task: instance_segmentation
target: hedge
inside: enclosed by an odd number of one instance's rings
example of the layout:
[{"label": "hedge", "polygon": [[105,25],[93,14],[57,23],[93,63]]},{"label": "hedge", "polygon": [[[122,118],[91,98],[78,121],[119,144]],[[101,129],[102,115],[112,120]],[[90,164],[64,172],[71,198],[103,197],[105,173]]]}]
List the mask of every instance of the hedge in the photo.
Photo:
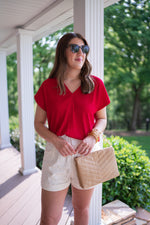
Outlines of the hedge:
[{"label": "hedge", "polygon": [[103,183],[103,193],[102,191],[103,205],[116,199],[118,199],[124,202],[133,208],[140,207],[144,208],[149,211],[150,209],[150,165],[149,158],[146,154],[145,150],[141,149],[141,147],[131,144],[130,144],[122,138],[118,137],[110,136],[112,137],[104,137],[104,147],[113,146],[115,153],[120,174],[120,176],[107,182]]}]

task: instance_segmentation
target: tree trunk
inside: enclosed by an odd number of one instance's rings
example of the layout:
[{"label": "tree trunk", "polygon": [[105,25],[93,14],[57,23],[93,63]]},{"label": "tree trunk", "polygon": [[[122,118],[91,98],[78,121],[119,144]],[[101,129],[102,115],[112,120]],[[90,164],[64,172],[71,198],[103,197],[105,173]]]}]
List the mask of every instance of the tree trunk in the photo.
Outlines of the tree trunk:
[{"label": "tree trunk", "polygon": [[135,131],[136,129],[137,120],[139,105],[140,101],[139,97],[140,93],[140,89],[137,89],[135,92],[134,106],[133,107],[132,118],[130,128],[131,131]]},{"label": "tree trunk", "polygon": [[141,113],[141,102],[139,102],[139,105],[137,119],[137,129],[141,129],[142,128],[142,124]]}]

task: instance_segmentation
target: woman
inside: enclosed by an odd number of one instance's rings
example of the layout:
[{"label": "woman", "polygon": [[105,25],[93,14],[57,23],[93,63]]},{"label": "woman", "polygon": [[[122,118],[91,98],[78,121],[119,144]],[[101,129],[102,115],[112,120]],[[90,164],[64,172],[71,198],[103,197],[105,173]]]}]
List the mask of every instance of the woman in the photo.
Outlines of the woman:
[{"label": "woman", "polygon": [[[74,209],[74,225],[88,225],[89,217],[89,208],[90,202],[94,188],[84,190],[80,187],[74,164],[74,158],[78,155],[86,155],[93,151],[96,143],[99,139],[100,135],[104,130],[106,126],[106,107],[110,102],[109,98],[103,83],[100,78],[90,75],[91,69],[90,63],[88,62],[87,57],[89,51],[89,47],[86,40],[79,34],[75,33],[66,33],[59,41],[57,46],[54,67],[50,74],[49,78],[43,82],[35,97],[37,103],[37,107],[35,117],[35,129],[47,142],[46,148],[43,161],[42,174],[42,204],[41,225],[57,225],[61,217],[64,202],[70,183],[72,187],[72,201]],[[48,127],[45,126],[46,120],[48,121]]]}]

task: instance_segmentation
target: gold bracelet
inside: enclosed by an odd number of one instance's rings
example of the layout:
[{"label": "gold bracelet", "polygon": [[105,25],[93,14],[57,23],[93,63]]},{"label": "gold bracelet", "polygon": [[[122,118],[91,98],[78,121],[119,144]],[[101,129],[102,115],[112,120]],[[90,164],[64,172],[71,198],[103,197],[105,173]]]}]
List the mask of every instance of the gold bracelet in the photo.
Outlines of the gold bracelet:
[{"label": "gold bracelet", "polygon": [[96,143],[100,141],[100,134],[103,133],[99,131],[99,130],[95,128],[87,135],[89,135],[93,136],[96,140]]}]

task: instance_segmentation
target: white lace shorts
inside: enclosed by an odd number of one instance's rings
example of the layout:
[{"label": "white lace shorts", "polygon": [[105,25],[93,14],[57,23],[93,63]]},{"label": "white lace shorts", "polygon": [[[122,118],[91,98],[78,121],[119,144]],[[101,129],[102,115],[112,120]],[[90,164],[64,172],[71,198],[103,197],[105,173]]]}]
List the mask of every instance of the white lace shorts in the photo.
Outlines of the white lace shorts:
[{"label": "white lace shorts", "polygon": [[[54,145],[48,142],[46,146],[46,147],[43,160],[42,173],[42,179],[41,181],[42,189],[49,191],[58,191],[66,189],[71,183],[75,188],[79,189],[82,189],[79,183],[79,181],[77,175],[75,166],[74,159],[78,154],[72,155],[66,156],[68,157],[63,157],[55,147]],[[74,149],[76,148],[81,141],[77,139],[71,138],[65,135],[61,137],[71,144]],[[100,148],[99,143],[97,143],[94,147],[92,151],[94,151]]]}]

